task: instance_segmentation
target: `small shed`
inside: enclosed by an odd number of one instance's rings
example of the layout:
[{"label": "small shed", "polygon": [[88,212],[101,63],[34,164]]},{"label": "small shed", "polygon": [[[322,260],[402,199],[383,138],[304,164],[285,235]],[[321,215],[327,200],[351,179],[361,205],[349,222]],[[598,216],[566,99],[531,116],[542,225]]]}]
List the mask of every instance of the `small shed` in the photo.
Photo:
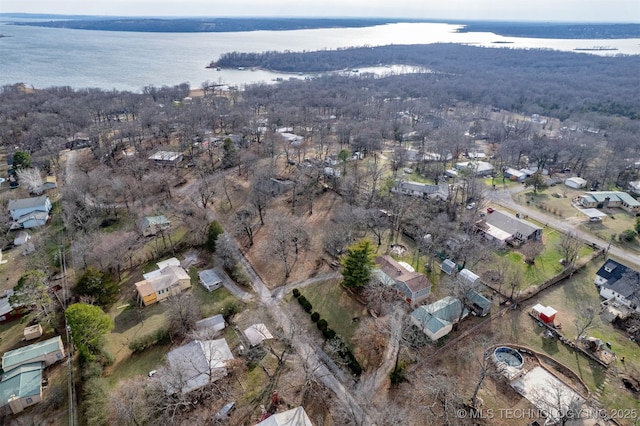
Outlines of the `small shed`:
[{"label": "small shed", "polygon": [[265,340],[274,338],[273,336],[267,328],[264,323],[259,323],[251,326],[244,330],[244,334],[249,341],[251,346],[255,346],[261,344]]},{"label": "small shed", "polygon": [[532,309],[532,315],[537,319],[538,319],[544,323],[548,324],[552,324],[554,322],[557,311],[549,306],[545,307],[540,304],[536,304]]},{"label": "small shed", "polygon": [[31,235],[25,231],[19,231],[16,235],[14,239],[14,245],[16,246],[20,246],[25,244],[31,239]]},{"label": "small shed", "polygon": [[587,186],[587,181],[584,179],[580,177],[572,177],[567,179],[566,179],[564,183],[568,187],[575,189],[579,189],[584,188]]},{"label": "small shed", "polygon": [[216,290],[222,286],[222,280],[214,270],[208,269],[209,270],[204,270],[198,273],[201,284],[209,291]]},{"label": "small shed", "polygon": [[447,274],[450,275],[456,270],[456,263],[449,259],[445,259],[442,263],[441,266],[441,270]]},{"label": "small shed", "polygon": [[195,327],[197,331],[215,331],[213,332],[222,331],[226,326],[225,321],[223,315],[219,314],[206,318],[200,320],[195,323]]},{"label": "small shed", "polygon": [[465,281],[472,285],[477,285],[475,284],[479,283],[480,277],[476,274],[469,270],[465,268],[460,271],[460,277]]},{"label": "small shed", "polygon": [[35,339],[42,336],[43,332],[43,330],[40,324],[36,324],[36,325],[26,327],[24,330],[24,339],[27,341]]}]

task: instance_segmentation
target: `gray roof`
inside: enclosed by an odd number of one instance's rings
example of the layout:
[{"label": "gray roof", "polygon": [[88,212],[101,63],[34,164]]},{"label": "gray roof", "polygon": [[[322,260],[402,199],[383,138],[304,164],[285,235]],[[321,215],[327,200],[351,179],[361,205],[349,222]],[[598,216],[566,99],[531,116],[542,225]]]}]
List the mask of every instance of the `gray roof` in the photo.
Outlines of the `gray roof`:
[{"label": "gray roof", "polygon": [[38,197],[27,198],[14,200],[9,200],[8,204],[8,208],[10,211],[28,208],[34,208],[44,206],[47,200],[48,200],[48,196],[42,196]]},{"label": "gray roof", "polygon": [[167,359],[171,367],[181,378],[181,383],[182,389],[171,389],[185,393],[189,392],[216,380],[220,376],[226,375],[226,361],[234,358],[225,339],[201,341],[196,340],[170,351],[167,355]]},{"label": "gray roof", "polygon": [[198,274],[200,279],[203,284],[207,287],[220,283],[222,283],[222,280],[218,275],[213,269],[207,269],[209,270],[204,270],[199,272]]},{"label": "gray roof", "polygon": [[225,321],[223,315],[219,314],[206,318],[200,320],[195,323],[196,330],[209,330],[220,331],[225,328]]},{"label": "gray roof", "polygon": [[434,333],[449,324],[456,323],[460,317],[461,311],[463,308],[463,318],[468,312],[464,309],[460,300],[450,296],[448,296],[429,305],[422,305],[412,312],[411,316],[429,330]]},{"label": "gray roof", "polygon": [[512,235],[520,234],[526,237],[543,228],[537,226],[532,223],[503,212],[501,211],[495,211],[486,216],[486,223],[487,223]]},{"label": "gray roof", "polygon": [[449,259],[445,259],[442,263],[441,266],[441,270],[450,275],[456,270],[456,263]]}]

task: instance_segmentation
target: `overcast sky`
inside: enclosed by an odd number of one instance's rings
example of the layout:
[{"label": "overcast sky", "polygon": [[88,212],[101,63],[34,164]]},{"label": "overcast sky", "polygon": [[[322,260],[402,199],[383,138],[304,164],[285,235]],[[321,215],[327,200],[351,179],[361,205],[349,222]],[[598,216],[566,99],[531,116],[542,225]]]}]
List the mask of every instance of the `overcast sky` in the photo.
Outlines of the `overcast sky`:
[{"label": "overcast sky", "polygon": [[474,20],[498,20],[586,22],[640,22],[640,0],[108,0],[0,0],[0,12],[48,13],[133,16],[204,16],[211,17],[234,16],[273,16],[398,17]]}]

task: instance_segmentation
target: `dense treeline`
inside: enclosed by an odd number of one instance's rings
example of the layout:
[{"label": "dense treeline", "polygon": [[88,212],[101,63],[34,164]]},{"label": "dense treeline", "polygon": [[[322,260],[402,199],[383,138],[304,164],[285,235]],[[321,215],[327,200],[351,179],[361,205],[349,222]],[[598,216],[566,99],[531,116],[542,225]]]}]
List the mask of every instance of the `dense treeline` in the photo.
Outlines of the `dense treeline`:
[{"label": "dense treeline", "polygon": [[541,38],[568,39],[610,39],[633,38],[640,38],[640,24],[610,24],[582,23],[578,24],[515,22],[473,22],[464,25],[458,32],[492,32],[503,36]]},{"label": "dense treeline", "polygon": [[215,65],[223,67],[256,67],[285,72],[323,72],[387,64],[401,64],[426,67],[436,73],[432,75],[408,76],[403,78],[418,81],[427,81],[456,98],[472,102],[493,105],[501,108],[530,113],[541,113],[564,119],[575,113],[597,112],[609,115],[617,115],[635,119],[640,118],[640,86],[637,73],[630,71],[640,69],[640,56],[625,56],[607,57],[542,50],[531,50],[482,48],[452,44],[432,44],[353,48],[332,51],[243,53],[233,52],[222,55]]},{"label": "dense treeline", "polygon": [[170,19],[146,18],[125,18],[97,19],[87,19],[59,20],[43,22],[18,22],[13,24],[19,25],[90,30],[142,32],[231,32],[264,30],[277,31],[326,28],[359,28],[398,22],[421,22],[417,20],[379,19],[300,18],[192,18]]}]

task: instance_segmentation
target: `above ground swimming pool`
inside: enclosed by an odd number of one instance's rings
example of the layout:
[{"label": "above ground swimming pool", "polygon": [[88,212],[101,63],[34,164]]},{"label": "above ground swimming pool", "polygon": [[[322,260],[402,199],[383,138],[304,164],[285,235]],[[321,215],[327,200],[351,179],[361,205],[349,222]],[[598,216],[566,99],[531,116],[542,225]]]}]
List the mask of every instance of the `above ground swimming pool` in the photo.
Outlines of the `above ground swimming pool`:
[{"label": "above ground swimming pool", "polygon": [[494,359],[499,362],[503,362],[509,366],[516,368],[521,368],[523,364],[524,360],[521,354],[516,350],[512,348],[502,346],[495,349],[494,354]]}]

